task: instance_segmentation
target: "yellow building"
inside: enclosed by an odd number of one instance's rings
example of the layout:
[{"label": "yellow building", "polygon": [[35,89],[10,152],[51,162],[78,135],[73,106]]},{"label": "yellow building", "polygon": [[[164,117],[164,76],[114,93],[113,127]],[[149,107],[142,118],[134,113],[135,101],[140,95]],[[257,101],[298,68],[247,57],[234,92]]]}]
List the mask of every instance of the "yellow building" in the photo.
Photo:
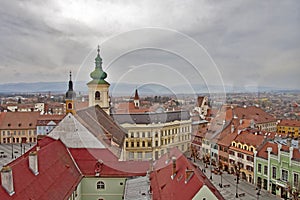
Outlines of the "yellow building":
[{"label": "yellow building", "polygon": [[158,113],[149,113],[127,114],[114,114],[113,116],[114,120],[118,122],[123,128],[127,130],[127,136],[124,143],[124,149],[122,155],[122,160],[149,160],[151,159],[156,160],[162,156],[163,154],[167,153],[169,148],[177,147],[180,151],[184,152],[188,150],[191,142],[191,120],[188,112],[182,111],[172,111],[174,112]]},{"label": "yellow building", "polygon": [[283,133],[287,134],[290,137],[295,138],[295,139],[299,137],[300,123],[300,121],[296,120],[281,120],[277,126],[277,132],[279,133]]},{"label": "yellow building", "polygon": [[0,113],[0,129],[1,137],[0,139],[1,143],[17,143],[36,142],[36,135],[37,137],[36,128],[37,121],[40,115],[39,112],[3,112],[5,113]]}]

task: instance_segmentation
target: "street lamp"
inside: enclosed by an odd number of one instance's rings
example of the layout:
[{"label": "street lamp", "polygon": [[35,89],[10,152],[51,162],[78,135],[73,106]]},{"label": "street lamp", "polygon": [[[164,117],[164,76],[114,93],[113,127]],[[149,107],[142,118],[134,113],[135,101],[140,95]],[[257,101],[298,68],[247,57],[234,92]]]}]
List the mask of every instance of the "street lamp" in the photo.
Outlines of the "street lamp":
[{"label": "street lamp", "polygon": [[240,168],[239,164],[237,165],[235,165],[236,175],[237,176],[236,181],[237,179],[236,186],[236,195],[235,195],[237,199],[238,197],[238,186],[239,182]]}]

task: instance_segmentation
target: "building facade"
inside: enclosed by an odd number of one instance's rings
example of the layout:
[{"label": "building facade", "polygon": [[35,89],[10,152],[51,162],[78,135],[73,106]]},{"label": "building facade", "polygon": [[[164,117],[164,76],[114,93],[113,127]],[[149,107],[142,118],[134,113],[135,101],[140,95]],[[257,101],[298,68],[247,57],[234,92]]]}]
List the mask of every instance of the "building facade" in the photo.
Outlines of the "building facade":
[{"label": "building facade", "polygon": [[300,166],[300,156],[299,149],[292,146],[278,144],[271,141],[266,143],[260,148],[254,152],[255,166],[255,183],[257,187],[266,190],[275,195],[279,196],[283,198],[287,198],[292,197],[298,192],[299,196]]},{"label": "building facade", "polygon": [[156,160],[162,155],[168,152],[168,149],[171,148],[176,147],[183,152],[187,151],[189,149],[191,141],[191,133],[192,129],[191,124],[192,123],[188,111],[174,111],[173,112],[157,113],[129,114],[114,114],[113,117],[123,128],[127,130],[127,136],[125,140],[124,146],[123,157],[124,160],[148,160],[152,159]]},{"label": "building facade", "polygon": [[288,135],[290,137],[295,139],[299,137],[300,123],[300,121],[296,120],[282,120],[278,123],[277,128],[277,132],[280,133],[284,133]]}]

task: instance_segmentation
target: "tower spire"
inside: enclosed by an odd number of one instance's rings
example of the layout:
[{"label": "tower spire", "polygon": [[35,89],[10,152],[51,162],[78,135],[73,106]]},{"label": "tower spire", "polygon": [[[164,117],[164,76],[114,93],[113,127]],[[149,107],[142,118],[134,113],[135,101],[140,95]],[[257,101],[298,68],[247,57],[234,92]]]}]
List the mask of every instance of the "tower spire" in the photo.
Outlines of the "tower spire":
[{"label": "tower spire", "polygon": [[70,75],[69,86],[69,90],[67,91],[73,91],[73,87],[72,76],[72,72],[70,71],[69,77]]},{"label": "tower spire", "polygon": [[107,84],[107,82],[105,80],[107,76],[107,73],[103,71],[102,66],[102,59],[100,55],[100,47],[98,44],[97,51],[97,55],[95,59],[95,69],[94,71],[90,73],[90,77],[93,79],[92,82],[102,84]]},{"label": "tower spire", "polygon": [[97,51],[99,56],[100,56],[100,45],[98,45],[98,47]]}]

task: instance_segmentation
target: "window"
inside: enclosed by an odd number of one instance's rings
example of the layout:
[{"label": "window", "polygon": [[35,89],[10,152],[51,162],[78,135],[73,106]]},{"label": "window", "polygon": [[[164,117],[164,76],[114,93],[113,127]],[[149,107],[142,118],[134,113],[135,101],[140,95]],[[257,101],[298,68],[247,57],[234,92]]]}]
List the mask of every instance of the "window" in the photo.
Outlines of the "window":
[{"label": "window", "polygon": [[263,189],[267,190],[267,180],[265,178],[263,181]]},{"label": "window", "polygon": [[284,181],[288,181],[288,171],[283,169],[282,171],[282,175],[281,179]]},{"label": "window", "polygon": [[101,92],[97,91],[95,93],[95,100],[100,100],[100,93]]},{"label": "window", "polygon": [[244,157],[245,156],[241,153],[238,153],[238,157],[243,159]]},{"label": "window", "polygon": [[72,109],[72,103],[68,103],[68,109]]},{"label": "window", "polygon": [[258,172],[261,173],[261,166],[262,168],[261,164],[258,164]]},{"label": "window", "polygon": [[235,155],[235,152],[230,150],[229,153],[231,155]]},{"label": "window", "polygon": [[268,171],[268,167],[266,166],[264,166],[264,175],[267,175]]},{"label": "window", "polygon": [[276,167],[272,167],[272,178],[275,179],[276,179]]},{"label": "window", "polygon": [[253,167],[248,165],[246,167],[247,170],[253,172]]},{"label": "window", "polygon": [[97,184],[97,189],[105,189],[105,183],[102,181],[98,181]]},{"label": "window", "polygon": [[254,158],[251,156],[247,156],[247,160],[253,162],[254,162]]},{"label": "window", "polygon": [[297,189],[299,182],[299,174],[295,173],[294,172],[293,179],[294,187],[296,187]]}]

